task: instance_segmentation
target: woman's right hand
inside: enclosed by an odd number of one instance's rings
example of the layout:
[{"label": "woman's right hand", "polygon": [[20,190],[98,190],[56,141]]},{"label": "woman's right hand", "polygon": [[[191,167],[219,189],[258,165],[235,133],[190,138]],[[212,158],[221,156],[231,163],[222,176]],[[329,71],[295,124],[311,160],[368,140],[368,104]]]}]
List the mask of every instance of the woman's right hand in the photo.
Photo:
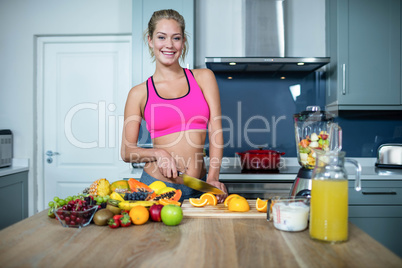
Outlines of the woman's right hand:
[{"label": "woman's right hand", "polygon": [[161,174],[165,177],[171,179],[171,178],[175,179],[178,175],[178,171],[176,161],[166,150],[162,149],[158,149],[156,153],[155,153],[157,165]]}]

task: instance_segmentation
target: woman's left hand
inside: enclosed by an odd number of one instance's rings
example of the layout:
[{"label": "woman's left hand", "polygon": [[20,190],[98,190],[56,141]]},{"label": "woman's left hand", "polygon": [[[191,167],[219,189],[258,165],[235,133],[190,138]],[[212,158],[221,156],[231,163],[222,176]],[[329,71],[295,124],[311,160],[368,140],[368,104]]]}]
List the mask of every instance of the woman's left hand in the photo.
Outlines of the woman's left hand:
[{"label": "woman's left hand", "polygon": [[218,203],[223,203],[226,198],[228,195],[228,193],[225,185],[222,183],[216,180],[214,180],[208,181],[207,179],[207,183],[208,183],[218,188],[224,192],[226,193],[223,195],[217,195]]}]

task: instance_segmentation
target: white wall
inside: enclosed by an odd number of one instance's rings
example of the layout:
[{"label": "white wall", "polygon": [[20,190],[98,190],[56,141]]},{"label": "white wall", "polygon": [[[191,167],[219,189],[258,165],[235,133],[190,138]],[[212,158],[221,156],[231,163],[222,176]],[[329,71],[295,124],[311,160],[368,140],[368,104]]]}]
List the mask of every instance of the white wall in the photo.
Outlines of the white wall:
[{"label": "white wall", "polygon": [[0,129],[12,129],[14,136],[14,158],[27,158],[31,160],[29,175],[29,216],[35,213],[37,203],[35,196],[37,189],[34,165],[35,145],[36,141],[35,118],[35,105],[36,101],[35,84],[35,35],[65,35],[110,34],[131,34],[131,17],[132,9],[131,0],[70,0],[66,1],[56,0],[0,0],[0,7]]},{"label": "white wall", "polygon": [[325,0],[284,0],[285,32],[285,55],[289,57],[326,57],[325,42]]},{"label": "white wall", "polygon": [[205,68],[205,57],[231,57],[235,55],[240,56],[244,56],[244,49],[245,45],[243,35],[244,37],[243,8],[243,0],[195,0],[195,62],[194,66],[197,68]]}]

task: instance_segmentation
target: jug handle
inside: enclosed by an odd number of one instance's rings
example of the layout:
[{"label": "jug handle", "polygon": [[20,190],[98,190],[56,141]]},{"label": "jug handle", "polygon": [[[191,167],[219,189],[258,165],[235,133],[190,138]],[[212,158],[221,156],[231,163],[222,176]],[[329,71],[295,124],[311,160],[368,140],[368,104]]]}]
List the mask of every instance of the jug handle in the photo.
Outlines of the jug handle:
[{"label": "jug handle", "polygon": [[354,165],[355,165],[356,169],[355,184],[355,189],[356,191],[360,191],[361,189],[361,170],[362,170],[361,166],[356,160],[350,159],[346,159],[345,161]]}]

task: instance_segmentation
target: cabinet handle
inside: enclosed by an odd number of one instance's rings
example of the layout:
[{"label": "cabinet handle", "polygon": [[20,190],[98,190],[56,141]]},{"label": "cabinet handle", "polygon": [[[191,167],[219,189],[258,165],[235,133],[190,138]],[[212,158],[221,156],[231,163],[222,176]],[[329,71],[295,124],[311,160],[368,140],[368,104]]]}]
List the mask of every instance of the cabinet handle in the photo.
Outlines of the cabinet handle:
[{"label": "cabinet handle", "polygon": [[342,64],[342,79],[343,77],[342,84],[342,94],[345,95],[346,95],[346,64]]},{"label": "cabinet handle", "polygon": [[362,191],[362,194],[365,195],[397,195],[397,193],[393,191],[389,192],[368,192]]}]

